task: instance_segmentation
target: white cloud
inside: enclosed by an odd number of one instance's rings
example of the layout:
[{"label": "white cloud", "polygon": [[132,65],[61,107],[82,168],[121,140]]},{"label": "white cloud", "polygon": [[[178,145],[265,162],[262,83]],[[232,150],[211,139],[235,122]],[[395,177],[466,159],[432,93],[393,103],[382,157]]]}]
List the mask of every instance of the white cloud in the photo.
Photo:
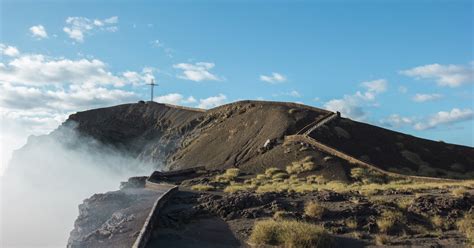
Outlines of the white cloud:
[{"label": "white cloud", "polygon": [[11,57],[15,57],[19,55],[20,54],[19,50],[15,47],[14,46],[10,46],[0,43],[0,55],[5,55]]},{"label": "white cloud", "polygon": [[177,76],[179,78],[198,82],[207,80],[214,81],[218,81],[222,80],[217,76],[211,73],[210,71],[215,65],[214,63],[204,62],[197,62],[199,63],[191,64],[185,63],[181,63],[173,65],[174,68],[182,70],[182,74]]},{"label": "white cloud", "polygon": [[387,118],[380,121],[380,123],[384,126],[393,127],[397,128],[408,125],[412,125],[414,121],[414,118],[410,117],[404,117],[397,114],[392,114]]},{"label": "white cloud", "polygon": [[166,95],[155,97],[154,100],[161,103],[166,103],[178,105],[179,104],[183,101],[184,98],[183,95],[176,93],[171,93]]},{"label": "white cloud", "polygon": [[433,101],[441,99],[444,96],[440,94],[423,94],[417,93],[412,99],[413,101],[418,102],[422,102]]},{"label": "white cloud", "polygon": [[287,80],[285,76],[281,74],[274,72],[269,76],[265,75],[260,75],[260,80],[271,84],[281,83],[286,81]]},{"label": "white cloud", "polygon": [[92,20],[84,17],[68,17],[66,20],[66,25],[63,29],[64,32],[67,33],[70,38],[78,42],[83,42],[86,34],[91,34],[94,30],[98,30],[112,32],[116,32],[119,28],[115,25],[118,23],[118,19],[117,15],[112,17],[101,20],[97,19]]},{"label": "white cloud", "polygon": [[95,59],[86,59],[72,60],[61,58],[50,58],[43,55],[34,54],[32,55],[26,55],[15,58],[0,67],[0,80],[5,82],[39,86],[50,85],[73,84],[89,85],[102,84],[108,84],[118,86],[122,86],[126,84],[137,84],[143,82],[148,82],[154,79],[152,68],[146,68],[140,73],[128,71],[119,76],[114,74],[108,70],[107,65],[102,61]]},{"label": "white cloud", "polygon": [[210,97],[204,99],[200,99],[199,102],[200,103],[196,106],[199,108],[207,109],[215,107],[223,104],[226,103],[227,99],[226,95],[220,94],[219,95]]},{"label": "white cloud", "polygon": [[401,74],[419,79],[432,79],[436,80],[437,84],[441,86],[456,87],[469,83],[474,83],[474,63],[469,63],[471,64],[467,66],[461,65],[450,65],[432,64],[420,66],[406,70],[400,71]]},{"label": "white cloud", "polygon": [[133,84],[136,85],[140,85],[146,83],[151,83],[155,78],[153,74],[155,71],[155,69],[150,67],[144,67],[141,73],[133,71],[127,71],[122,74],[122,75],[128,82]]},{"label": "white cloud", "polygon": [[423,130],[435,128],[441,125],[445,125],[452,124],[464,121],[471,120],[474,118],[474,111],[471,109],[462,109],[454,108],[450,111],[441,111],[435,114],[430,117],[425,121],[416,123],[413,127],[417,130]]},{"label": "white cloud", "polygon": [[48,35],[43,25],[37,25],[29,28],[30,31],[33,37],[35,37],[39,39],[47,38],[48,36]]},{"label": "white cloud", "polygon": [[90,87],[78,85],[70,85],[64,89],[60,88],[56,89],[50,89],[39,87],[20,86],[5,82],[0,82],[0,88],[2,93],[0,96],[0,107],[10,110],[43,110],[52,111],[56,113],[62,113],[82,109],[86,109],[138,100],[138,96],[131,92],[113,88],[107,88],[99,86],[94,87]]},{"label": "white cloud", "polygon": [[360,85],[366,89],[364,92],[357,91],[354,95],[344,95],[343,98],[337,99],[333,99],[325,103],[324,106],[327,109],[333,111],[339,111],[345,116],[352,118],[356,120],[364,120],[367,118],[367,114],[363,108],[370,106],[374,106],[373,102],[378,94],[385,92],[387,89],[387,81],[384,79],[379,79],[377,80],[362,82]]}]

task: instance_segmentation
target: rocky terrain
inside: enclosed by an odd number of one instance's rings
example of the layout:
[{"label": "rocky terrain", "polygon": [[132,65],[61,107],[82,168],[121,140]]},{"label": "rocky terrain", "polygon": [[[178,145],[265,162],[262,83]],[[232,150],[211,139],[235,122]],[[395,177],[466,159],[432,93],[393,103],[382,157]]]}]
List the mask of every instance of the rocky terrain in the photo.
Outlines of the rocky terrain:
[{"label": "rocky terrain", "polygon": [[[122,190],[92,197],[84,201],[68,246],[84,246],[84,241],[93,236],[99,241],[124,232],[129,224],[122,210],[136,208],[143,196],[129,193],[144,188],[144,180],[179,185],[179,190],[166,205],[149,246],[200,247],[234,247],[268,245],[306,247],[315,247],[315,241],[322,247],[348,247],[382,245],[400,245],[461,247],[467,246],[472,238],[474,171],[474,148],[427,140],[340,117],[329,111],[293,103],[242,101],[221,106],[207,111],[150,102],[142,102],[80,112],[70,116],[66,122],[50,135],[31,139],[26,147],[16,153],[11,167],[31,150],[49,139],[61,139],[72,129],[88,142],[90,151],[103,146],[135,160],[146,162],[161,171],[174,171],[199,167],[194,173],[154,174],[149,177],[136,178],[125,184]],[[296,235],[284,233],[301,227],[297,225],[307,225],[302,230],[313,230],[318,240],[288,240]],[[270,225],[294,227],[270,232],[284,234],[268,239],[265,232]],[[65,145],[74,150],[74,144],[65,141]],[[107,210],[110,203],[116,207]]]}]

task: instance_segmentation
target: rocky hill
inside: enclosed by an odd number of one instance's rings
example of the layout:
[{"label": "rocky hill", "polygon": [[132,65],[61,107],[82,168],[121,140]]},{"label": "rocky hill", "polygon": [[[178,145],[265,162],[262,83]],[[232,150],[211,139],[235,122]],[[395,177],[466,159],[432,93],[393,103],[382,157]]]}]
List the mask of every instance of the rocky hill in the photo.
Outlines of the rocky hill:
[{"label": "rocky hill", "polygon": [[[345,161],[327,161],[327,154],[304,143],[285,142],[285,136],[293,135],[333,113],[325,110],[303,105],[291,103],[255,101],[240,101],[215,108],[207,111],[151,102],[141,102],[79,112],[70,116],[66,122],[49,136],[64,136],[64,127],[72,127],[82,135],[91,138],[139,160],[153,163],[155,168],[166,170],[180,169],[203,166],[209,169],[225,169],[231,167],[237,167],[244,171],[253,172],[260,172],[270,167],[284,168],[291,162],[311,155],[315,162],[321,164],[331,164],[338,169]],[[336,118],[313,131],[308,135],[315,140],[388,171],[409,175],[455,178],[474,178],[474,148],[423,139],[344,118]],[[45,137],[41,137],[31,142],[36,143]]]}]

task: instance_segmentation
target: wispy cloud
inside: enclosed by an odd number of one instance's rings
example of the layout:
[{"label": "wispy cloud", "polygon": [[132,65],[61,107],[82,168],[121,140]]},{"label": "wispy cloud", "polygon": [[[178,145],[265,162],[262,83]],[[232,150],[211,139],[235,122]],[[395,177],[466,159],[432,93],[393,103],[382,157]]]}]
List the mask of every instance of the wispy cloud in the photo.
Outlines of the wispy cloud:
[{"label": "wispy cloud", "polygon": [[153,73],[150,68],[145,68],[141,73],[128,71],[119,76],[110,71],[105,63],[97,59],[85,59],[73,60],[61,58],[53,58],[39,54],[28,54],[22,56],[16,57],[1,66],[0,67],[0,81],[36,86],[55,85],[69,84],[92,85],[99,84],[120,86],[137,83],[141,80],[146,82],[154,78]]},{"label": "wispy cloud", "polygon": [[181,94],[177,93],[171,93],[164,95],[155,97],[154,100],[161,103],[165,103],[177,105],[183,105],[196,103],[198,101],[192,96],[186,97]]},{"label": "wispy cloud", "polygon": [[457,87],[465,84],[474,82],[474,63],[472,62],[468,65],[451,65],[432,64],[415,67],[407,70],[400,71],[401,74],[419,79],[434,79],[439,86]]},{"label": "wispy cloud", "polygon": [[220,95],[209,97],[204,99],[200,99],[199,102],[200,103],[196,106],[199,108],[207,109],[222,105],[223,103],[224,105],[227,101],[227,97],[223,94],[218,94]]},{"label": "wispy cloud", "polygon": [[95,30],[98,30],[110,32],[115,32],[119,29],[116,24],[118,23],[118,16],[114,16],[109,18],[103,19],[89,19],[85,17],[68,17],[66,20],[66,25],[63,29],[64,32],[67,33],[70,38],[78,42],[83,42],[85,35],[90,34]]},{"label": "wispy cloud", "polygon": [[452,124],[469,120],[472,120],[474,117],[474,111],[471,109],[462,109],[454,108],[449,111],[441,111],[431,116],[426,120],[421,122],[417,122],[413,127],[417,130],[423,130],[435,128],[441,125],[445,125]]},{"label": "wispy cloud", "polygon": [[273,84],[282,83],[286,81],[287,79],[285,76],[279,73],[274,72],[270,75],[260,75],[260,80],[268,83]]},{"label": "wispy cloud", "polygon": [[413,116],[411,117],[401,116],[397,114],[393,114],[386,118],[379,121],[381,125],[394,128],[407,127],[407,126],[419,131],[424,130],[437,128],[441,126],[452,125],[462,122],[474,119],[474,111],[468,108],[464,109],[454,108],[448,111],[440,111],[434,114],[426,116]]},{"label": "wispy cloud", "polygon": [[16,47],[7,45],[0,43],[0,55],[6,55],[4,56],[14,57],[19,55],[20,53],[18,49]]},{"label": "wispy cloud", "polygon": [[47,34],[46,30],[43,25],[37,25],[29,28],[30,31],[33,37],[40,39],[48,38],[48,34]]},{"label": "wispy cloud", "polygon": [[439,94],[425,94],[417,93],[412,99],[413,101],[418,102],[423,102],[439,100],[439,99],[443,98],[443,95]]},{"label": "wispy cloud", "polygon": [[194,64],[185,63],[181,63],[173,65],[173,68],[182,70],[182,74],[178,75],[178,78],[189,80],[197,82],[204,81],[218,81],[222,80],[221,78],[216,75],[211,73],[210,70],[215,67],[215,63],[205,62],[198,62]]},{"label": "wispy cloud", "polygon": [[380,79],[376,80],[363,82],[359,85],[366,89],[364,92],[358,91],[352,95],[346,95],[342,98],[337,99],[333,99],[325,103],[324,107],[332,111],[339,111],[345,116],[358,120],[364,120],[367,118],[367,114],[364,108],[369,106],[373,106],[377,95],[386,91],[388,83],[385,79]]}]

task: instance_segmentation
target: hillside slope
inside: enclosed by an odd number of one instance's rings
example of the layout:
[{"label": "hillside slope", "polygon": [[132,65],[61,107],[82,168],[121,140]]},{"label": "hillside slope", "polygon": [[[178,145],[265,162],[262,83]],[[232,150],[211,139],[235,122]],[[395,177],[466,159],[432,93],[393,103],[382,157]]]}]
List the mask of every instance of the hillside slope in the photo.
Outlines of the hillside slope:
[{"label": "hillside slope", "polygon": [[[71,115],[65,123],[47,137],[60,137],[68,134],[64,130],[71,127],[81,135],[89,137],[130,157],[154,164],[154,168],[169,170],[204,166],[210,169],[223,169],[236,166],[247,172],[260,172],[270,167],[282,168],[294,161],[311,156],[314,162],[325,167],[332,178],[340,177],[338,171],[347,169],[343,160],[329,159],[327,154],[303,142],[291,143],[284,143],[285,136],[296,134],[334,113],[325,110],[293,103],[256,101],[241,101],[214,108],[207,111],[151,102],[141,102],[85,111]],[[319,127],[308,135],[313,139],[386,170],[404,174],[453,178],[474,177],[474,148],[422,139],[344,118],[338,118]],[[15,158],[23,156],[29,146],[39,146],[46,137],[39,137],[30,141],[25,147],[16,153]]]}]

